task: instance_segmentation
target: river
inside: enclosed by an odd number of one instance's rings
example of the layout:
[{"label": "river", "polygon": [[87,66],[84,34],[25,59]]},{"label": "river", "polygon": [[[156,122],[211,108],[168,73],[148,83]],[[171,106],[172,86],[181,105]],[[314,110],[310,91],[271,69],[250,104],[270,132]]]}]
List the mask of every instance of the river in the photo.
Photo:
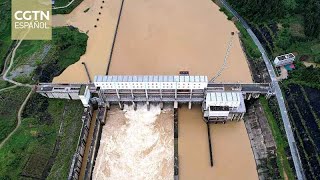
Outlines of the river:
[{"label": "river", "polygon": [[[182,70],[189,71],[191,75],[207,75],[210,79],[221,68],[231,32],[238,32],[236,28],[211,0],[137,0],[125,2],[116,40],[109,74],[118,75],[149,75],[153,74],[160,75],[176,75]],[[237,122],[231,122],[224,125],[211,125],[214,160],[214,167],[210,168],[206,127],[202,119],[200,107],[195,105],[192,110],[182,107],[179,111],[179,149],[180,165],[179,174],[181,180],[208,179],[242,179],[249,180],[258,179],[254,158],[243,121]],[[158,179],[142,169],[145,165],[140,163],[134,165],[123,161],[133,158],[132,162],[137,162],[137,158],[150,160],[150,157],[128,157],[132,150],[143,151],[127,146],[126,141],[119,141],[124,135],[118,135],[129,130],[124,122],[128,121],[124,111],[113,109],[107,117],[107,123],[104,127],[96,165],[93,176],[94,179],[126,179],[125,176],[132,177],[128,179]],[[106,59],[110,53],[110,43],[104,43],[106,38],[99,38],[99,35],[110,38],[114,36],[110,31],[97,29],[100,35],[89,32],[89,40],[86,54],[80,60],[86,59],[92,74],[105,74],[103,70],[106,69]],[[222,74],[216,82],[252,82],[249,68],[240,44],[238,34],[236,33],[226,67]],[[75,63],[53,81],[57,82],[86,81],[84,70],[75,70],[80,67]],[[160,161],[169,158],[170,153],[165,153],[152,161],[156,163],[163,162],[159,166],[167,165],[172,168],[172,161]],[[172,124],[174,119],[170,116],[162,119],[164,128]],[[140,168],[146,174],[143,176],[135,171],[130,172],[125,170],[124,163],[130,169]],[[168,143],[173,140],[173,129],[168,132]],[[161,175],[159,179],[171,179],[170,173]],[[110,23],[105,23],[110,29],[114,29],[114,18]],[[160,126],[151,126],[152,132],[159,132]],[[150,152],[155,154],[162,148],[157,146]],[[150,119],[164,114],[157,111]],[[112,153],[105,149],[112,146],[116,150]],[[119,1],[107,1],[117,7]],[[78,19],[75,24],[87,23]],[[94,56],[99,51],[104,51],[101,55]],[[145,118],[141,117],[140,121],[149,121]],[[154,174],[159,174],[159,170],[154,170]],[[90,61],[86,58],[90,52]],[[115,175],[109,172],[119,172]]]}]

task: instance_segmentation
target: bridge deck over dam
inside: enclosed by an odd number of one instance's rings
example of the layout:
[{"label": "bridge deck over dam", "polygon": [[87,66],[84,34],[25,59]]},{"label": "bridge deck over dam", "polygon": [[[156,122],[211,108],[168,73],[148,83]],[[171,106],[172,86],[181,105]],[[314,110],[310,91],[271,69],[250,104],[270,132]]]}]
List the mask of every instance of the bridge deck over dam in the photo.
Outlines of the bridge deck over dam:
[{"label": "bridge deck over dam", "polygon": [[235,114],[237,119],[241,119],[245,111],[244,99],[257,98],[261,93],[267,97],[273,96],[273,89],[271,85],[267,83],[217,83],[209,82],[207,76],[197,76],[181,75],[179,76],[96,76],[93,83],[83,84],[63,84],[41,83],[35,88],[37,92],[49,98],[57,98],[81,100],[84,106],[88,106],[90,101],[93,97],[104,103],[108,106],[111,104],[118,104],[121,108],[123,103],[131,103],[134,105],[139,102],[145,102],[148,104],[152,102],[164,103],[173,102],[175,109],[179,103],[189,103],[189,109],[192,103],[198,103],[202,104],[205,118],[212,118],[218,121],[218,119],[234,119]]},{"label": "bridge deck over dam", "polygon": [[[78,95],[80,91],[81,85],[88,86],[91,93],[98,93],[97,89],[93,83],[81,84],[75,84],[69,83],[71,84],[51,83],[39,83],[36,87],[36,92],[46,96],[50,98],[58,98],[75,99],[79,99]],[[271,93],[274,91],[273,90],[270,83],[208,83],[208,85],[206,89],[204,89],[208,92],[215,91],[222,91],[226,92],[239,91],[243,93],[244,94],[251,93],[266,94]],[[69,94],[76,95],[70,97],[64,96],[58,97],[58,94]],[[53,93],[52,97],[51,93]],[[55,96],[53,95],[57,95],[57,97]]]}]

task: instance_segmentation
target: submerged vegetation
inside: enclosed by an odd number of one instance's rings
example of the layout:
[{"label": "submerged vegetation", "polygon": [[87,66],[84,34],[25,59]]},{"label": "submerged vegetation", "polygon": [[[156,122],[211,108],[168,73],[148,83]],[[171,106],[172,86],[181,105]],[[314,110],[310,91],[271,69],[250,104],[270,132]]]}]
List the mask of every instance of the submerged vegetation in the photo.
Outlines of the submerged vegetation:
[{"label": "submerged vegetation", "polygon": [[23,41],[17,50],[13,66],[10,72],[9,77],[19,82],[26,83],[49,82],[56,76],[62,72],[66,68],[70,65],[78,61],[81,55],[85,53],[88,36],[84,33],[80,33],[77,28],[69,27],[62,27],[58,28],[53,28],[53,36],[51,41]]}]

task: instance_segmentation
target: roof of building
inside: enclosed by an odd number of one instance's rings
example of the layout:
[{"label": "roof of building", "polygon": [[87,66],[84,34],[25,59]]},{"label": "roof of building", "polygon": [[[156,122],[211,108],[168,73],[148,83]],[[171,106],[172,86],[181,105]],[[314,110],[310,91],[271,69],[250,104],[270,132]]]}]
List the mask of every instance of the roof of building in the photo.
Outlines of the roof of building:
[{"label": "roof of building", "polygon": [[141,76],[143,75],[137,76],[120,76],[122,75],[116,76],[102,76],[98,75],[100,76],[95,76],[94,81],[95,82],[208,82],[208,80],[207,76],[150,76]]},{"label": "roof of building", "polygon": [[291,53],[283,55],[275,57],[281,61],[282,60],[283,60],[291,58],[292,58],[296,57]]},{"label": "roof of building", "polygon": [[214,106],[224,106],[235,107],[239,106],[241,99],[241,93],[239,92],[209,92],[211,93],[207,93],[206,98],[206,103]]}]

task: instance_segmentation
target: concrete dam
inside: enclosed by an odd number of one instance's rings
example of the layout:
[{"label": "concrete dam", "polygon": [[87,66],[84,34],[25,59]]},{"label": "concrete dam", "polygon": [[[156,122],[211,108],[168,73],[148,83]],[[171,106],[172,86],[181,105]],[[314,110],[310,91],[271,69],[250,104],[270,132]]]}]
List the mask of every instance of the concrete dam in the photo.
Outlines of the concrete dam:
[{"label": "concrete dam", "polygon": [[[176,111],[179,104],[187,104],[190,110],[193,104],[200,104],[203,115],[203,119],[207,124],[211,166],[213,166],[212,149],[210,130],[209,123],[225,123],[228,121],[241,120],[246,112],[245,101],[251,98],[258,98],[261,94],[268,98],[273,95],[273,87],[268,83],[216,83],[208,80],[208,76],[193,76],[181,74],[180,75],[164,76],[121,76],[123,75],[115,76],[111,75],[103,76],[95,76],[94,82],[85,84],[69,84],[41,83],[36,86],[36,92],[48,98],[57,98],[75,100],[81,100],[84,107],[84,111],[82,117],[83,125],[77,151],[74,156],[72,165],[69,175],[69,179],[76,179],[91,178],[92,172],[99,147],[99,140],[101,136],[102,126],[105,124],[107,112],[111,105],[117,105],[122,109],[125,104],[133,105],[136,110],[138,103],[145,103],[149,108],[151,103],[158,103],[162,109],[164,104],[171,104]],[[174,152],[174,173],[175,179],[178,179],[178,154]],[[177,122],[175,117],[174,126],[175,131],[177,131]]]}]

